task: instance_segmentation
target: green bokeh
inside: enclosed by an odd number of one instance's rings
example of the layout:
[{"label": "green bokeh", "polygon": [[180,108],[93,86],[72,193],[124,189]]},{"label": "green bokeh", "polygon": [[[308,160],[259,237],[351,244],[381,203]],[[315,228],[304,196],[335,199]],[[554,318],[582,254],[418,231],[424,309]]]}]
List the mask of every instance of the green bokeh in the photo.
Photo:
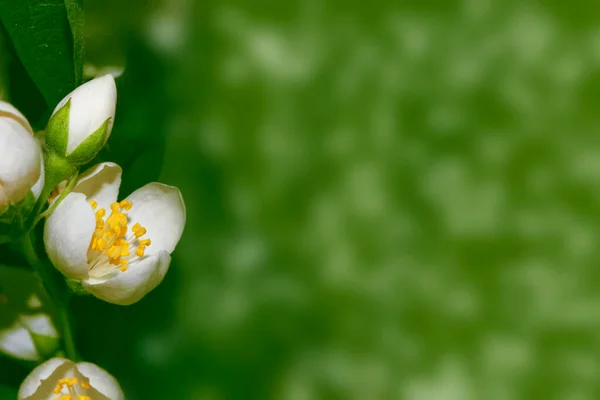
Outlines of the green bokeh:
[{"label": "green bokeh", "polygon": [[87,1],[87,71],[128,65],[119,92],[115,132],[103,157],[123,162],[125,193],[155,178],[181,188],[187,207],[187,226],[164,283],[139,304],[119,308],[88,297],[78,298],[73,307],[79,349],[85,358],[107,369],[121,382],[130,399],[335,399],[482,400],[539,399],[582,400],[600,397],[600,275],[598,268],[600,233],[600,5],[590,1],[539,0],[359,1],[159,0]]}]

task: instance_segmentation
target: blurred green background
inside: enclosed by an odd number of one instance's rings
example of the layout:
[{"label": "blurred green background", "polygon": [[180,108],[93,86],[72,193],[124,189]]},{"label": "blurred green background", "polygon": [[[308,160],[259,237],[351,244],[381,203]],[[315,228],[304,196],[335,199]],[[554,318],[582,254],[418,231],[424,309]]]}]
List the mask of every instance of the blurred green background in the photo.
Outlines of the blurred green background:
[{"label": "blurred green background", "polygon": [[[492,400],[527,399],[587,400],[600,398],[600,274],[598,267],[600,176],[600,3],[581,0],[442,0],[376,1],[306,0],[283,2],[250,0],[88,0],[86,6],[86,71],[88,75],[122,69],[115,129],[103,158],[123,163],[125,193],[153,179],[180,187],[187,205],[187,226],[164,283],[131,308],[113,306],[88,297],[77,298],[73,306],[78,346],[84,358],[110,371],[121,383],[129,399],[274,399],[297,400],[325,399]],[[28,371],[12,372],[17,383]]]}]

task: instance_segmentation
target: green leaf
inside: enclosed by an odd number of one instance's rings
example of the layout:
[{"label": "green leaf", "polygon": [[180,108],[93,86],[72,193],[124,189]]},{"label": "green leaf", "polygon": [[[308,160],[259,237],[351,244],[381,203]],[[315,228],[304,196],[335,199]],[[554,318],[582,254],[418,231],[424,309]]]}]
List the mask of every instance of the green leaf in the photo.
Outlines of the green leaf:
[{"label": "green leaf", "polygon": [[84,51],[84,17],[83,0],[65,0],[65,5],[73,39],[73,58],[75,78],[75,86],[78,86],[82,84]]},{"label": "green leaf", "polygon": [[63,0],[0,0],[0,18],[10,37],[19,58],[27,71],[43,95],[48,105],[52,107],[56,104],[75,87],[75,75],[73,39],[65,4]]},{"label": "green leaf", "polygon": [[0,385],[0,400],[7,399],[13,399],[17,398],[18,390],[17,388],[10,387],[2,385]]},{"label": "green leaf", "polygon": [[0,41],[2,45],[0,56],[0,62],[4,63],[6,79],[6,90],[3,99],[8,100],[20,111],[26,116],[35,131],[44,129],[47,123],[48,118],[49,108],[42,94],[18,57],[16,51],[4,26],[0,22]]}]

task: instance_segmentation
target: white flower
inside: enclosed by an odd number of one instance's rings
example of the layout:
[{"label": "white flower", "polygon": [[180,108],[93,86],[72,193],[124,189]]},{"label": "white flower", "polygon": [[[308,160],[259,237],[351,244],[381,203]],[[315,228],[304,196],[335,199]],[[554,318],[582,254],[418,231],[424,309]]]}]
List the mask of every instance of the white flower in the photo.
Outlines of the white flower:
[{"label": "white flower", "polygon": [[34,369],[22,383],[18,393],[18,400],[120,400],[124,399],[123,391],[114,377],[104,370],[94,364],[86,362],[75,363],[69,360],[61,358],[52,358]]},{"label": "white flower", "polygon": [[56,268],[69,278],[81,281],[84,288],[97,297],[114,304],[127,305],[138,301],[162,281],[169,267],[171,259],[170,253],[174,250],[182,234],[185,222],[185,207],[180,192],[177,188],[157,183],[150,183],[135,191],[121,202],[117,202],[122,170],[115,163],[101,163],[91,168],[81,176],[71,192],[63,200],[48,218],[45,225],[44,239],[48,255]]},{"label": "white flower", "polygon": [[50,315],[53,311],[36,275],[30,271],[6,267],[0,269],[0,281],[3,285],[0,289],[0,351],[18,359],[33,361],[42,361],[50,354],[54,354],[59,345],[59,334],[52,321]]},{"label": "white flower", "polygon": [[24,116],[10,104],[0,101],[0,211],[8,206],[19,202],[26,197],[30,189],[40,177],[40,166],[41,148],[34,136],[31,127]]},{"label": "white flower", "polygon": [[46,137],[46,141],[49,147],[61,156],[76,158],[77,163],[82,163],[91,160],[107,141],[110,135],[114,122],[116,103],[116,86],[113,76],[108,74],[85,83],[77,88],[63,99],[56,107],[49,121]]},{"label": "white flower", "polygon": [[45,171],[44,160],[43,151],[40,156],[40,175],[38,179],[35,183],[31,188],[31,191],[33,195],[36,202],[40,195],[44,185]]},{"label": "white flower", "polygon": [[[46,314],[40,313],[32,316],[26,315],[17,316],[10,326],[0,329],[0,350],[14,358],[30,361],[41,361],[43,356],[40,352],[36,342],[43,341],[55,351],[59,344],[59,336],[50,317]],[[11,313],[6,316],[15,314]]]}]

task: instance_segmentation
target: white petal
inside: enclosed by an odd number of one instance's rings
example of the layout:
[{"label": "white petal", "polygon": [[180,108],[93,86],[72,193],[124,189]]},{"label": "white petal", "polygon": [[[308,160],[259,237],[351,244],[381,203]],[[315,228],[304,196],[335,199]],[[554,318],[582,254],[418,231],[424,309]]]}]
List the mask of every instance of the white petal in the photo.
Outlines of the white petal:
[{"label": "white petal", "polygon": [[41,149],[39,144],[33,136],[15,120],[8,118],[0,118],[0,188],[3,193],[0,197],[0,207],[7,204],[16,203],[24,199],[30,189],[38,179],[40,175],[40,165]]},{"label": "white petal", "polygon": [[38,314],[30,315],[22,315],[20,318],[20,322],[31,332],[35,334],[45,336],[57,338],[60,337],[49,315],[42,313]]},{"label": "white petal", "polygon": [[0,350],[9,355],[16,358],[31,361],[38,361],[40,357],[29,332],[19,321],[15,321],[11,326],[0,329]]},{"label": "white petal", "polygon": [[158,183],[150,183],[132,193],[127,199],[133,203],[132,209],[127,213],[132,224],[139,223],[147,229],[147,234],[143,237],[151,239],[151,245],[146,248],[146,254],[153,254],[165,249],[170,253],[174,250],[182,234],[184,228],[186,217],[185,205],[180,192],[178,188]]},{"label": "white petal", "polygon": [[0,117],[6,117],[11,118],[15,120],[33,135],[33,131],[28,121],[24,115],[17,109],[9,103],[0,100]]},{"label": "white petal", "polygon": [[47,379],[57,372],[59,368],[66,364],[72,365],[73,369],[76,365],[67,359],[59,358],[52,358],[34,369],[21,384],[18,395],[18,399],[22,400],[33,395],[40,388],[42,381]]},{"label": "white petal", "polygon": [[81,175],[71,193],[83,193],[88,200],[92,199],[98,202],[100,208],[104,208],[108,211],[111,203],[117,201],[119,188],[121,183],[122,170],[120,166],[111,162],[104,162],[96,165],[90,168]]},{"label": "white petal", "polygon": [[68,277],[75,279],[82,279],[88,272],[87,253],[95,227],[95,213],[83,194],[79,193],[69,193],[47,219],[44,230],[44,240],[48,256],[56,268]]},{"label": "white petal", "polygon": [[41,193],[42,188],[43,188],[45,176],[44,159],[43,153],[41,153],[40,156],[40,175],[38,179],[34,185],[32,186],[31,190],[36,200],[38,199]]},{"label": "white petal", "polygon": [[110,135],[114,121],[116,102],[116,87],[114,79],[111,75],[105,75],[85,83],[77,88],[63,99],[58,105],[54,111],[54,113],[64,106],[70,97],[71,101],[69,119],[69,134],[67,144],[67,155],[72,152],[90,135],[100,128],[105,121],[110,118],[105,143]]},{"label": "white petal", "polygon": [[136,263],[131,263],[126,271],[118,273],[116,277],[104,281],[100,281],[89,279],[83,281],[84,287],[95,296],[103,300],[114,304],[123,305],[129,305],[135,303],[161,283],[168,270],[171,259],[169,253],[165,251],[158,252],[160,253],[145,257]]},{"label": "white petal", "polygon": [[40,380],[40,385],[30,397],[25,397],[24,400],[56,400],[59,398],[63,398],[62,396],[70,394],[70,391],[66,385],[62,385],[59,394],[54,393],[60,380],[66,378],[71,379],[75,378],[78,382],[76,385],[78,393],[78,395],[87,396],[90,398],[97,400],[110,400],[91,385],[84,389],[79,383],[88,380],[87,377],[83,376],[72,361],[67,360],[61,364],[45,379]]},{"label": "white petal", "polygon": [[120,400],[124,399],[124,394],[119,384],[115,378],[103,369],[94,364],[85,362],[82,362],[77,364],[78,369],[82,375],[89,379],[89,382],[91,386],[111,400]]}]

